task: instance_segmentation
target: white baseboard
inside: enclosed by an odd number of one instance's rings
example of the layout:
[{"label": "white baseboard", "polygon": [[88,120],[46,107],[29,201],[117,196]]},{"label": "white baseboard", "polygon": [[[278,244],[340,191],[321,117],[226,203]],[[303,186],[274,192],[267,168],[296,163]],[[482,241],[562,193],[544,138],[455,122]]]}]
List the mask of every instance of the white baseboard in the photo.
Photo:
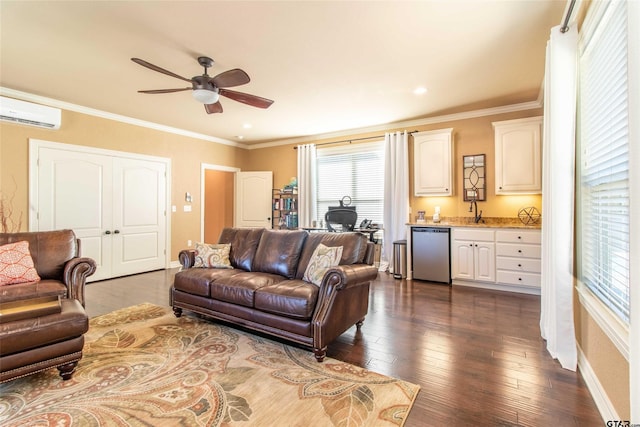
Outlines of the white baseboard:
[{"label": "white baseboard", "polygon": [[170,262],[169,268],[177,268],[181,267],[181,264],[179,260],[174,260]]},{"label": "white baseboard", "polygon": [[620,418],[602,386],[596,375],[579,345],[577,346],[578,354],[578,366],[581,374],[587,386],[604,421],[615,420],[620,420]]},{"label": "white baseboard", "polygon": [[474,281],[469,281],[463,280],[456,279],[452,280],[452,285],[462,286],[473,287],[477,288],[511,292],[521,293],[533,295],[540,295],[540,288],[532,288],[522,287],[506,284],[498,283],[494,283]]}]

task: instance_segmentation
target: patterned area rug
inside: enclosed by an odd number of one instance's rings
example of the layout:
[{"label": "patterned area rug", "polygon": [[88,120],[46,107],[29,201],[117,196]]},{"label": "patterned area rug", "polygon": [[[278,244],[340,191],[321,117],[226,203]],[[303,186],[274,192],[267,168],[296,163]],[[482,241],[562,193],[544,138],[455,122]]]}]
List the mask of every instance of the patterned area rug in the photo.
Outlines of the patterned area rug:
[{"label": "patterned area rug", "polygon": [[5,426],[245,426],[368,426],[403,425],[420,387],[328,358],[322,363],[317,363],[311,352],[289,346],[192,316],[175,317],[169,308],[143,304],[91,319],[83,357],[72,379],[63,383],[56,368],[0,385],[0,425]]}]

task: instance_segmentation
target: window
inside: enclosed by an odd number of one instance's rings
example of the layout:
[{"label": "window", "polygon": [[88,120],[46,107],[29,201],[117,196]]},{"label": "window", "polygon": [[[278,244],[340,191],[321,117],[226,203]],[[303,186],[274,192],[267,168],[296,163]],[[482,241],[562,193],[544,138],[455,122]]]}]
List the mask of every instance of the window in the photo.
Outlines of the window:
[{"label": "window", "polygon": [[578,118],[579,194],[578,210],[579,216],[579,279],[624,323],[629,324],[630,280],[630,252],[629,225],[630,217],[629,166],[629,98],[627,43],[627,2],[593,3],[586,21],[580,48],[580,72]]},{"label": "window", "polygon": [[351,200],[351,206],[355,206],[358,214],[358,224],[365,218],[370,220],[374,223],[383,224],[384,164],[384,147],[382,142],[376,143],[366,143],[341,147],[321,148],[317,150],[317,218],[323,220],[329,206],[337,206],[344,196],[349,196]]}]

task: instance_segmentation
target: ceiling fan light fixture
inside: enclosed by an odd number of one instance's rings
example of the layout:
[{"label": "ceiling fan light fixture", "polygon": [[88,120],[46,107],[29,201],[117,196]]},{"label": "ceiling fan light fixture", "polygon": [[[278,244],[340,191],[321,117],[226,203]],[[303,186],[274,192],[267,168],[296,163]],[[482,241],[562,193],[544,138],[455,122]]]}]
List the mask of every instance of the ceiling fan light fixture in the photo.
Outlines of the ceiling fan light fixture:
[{"label": "ceiling fan light fixture", "polygon": [[206,104],[213,104],[219,101],[219,96],[218,92],[212,90],[204,89],[194,89],[192,93],[194,99],[201,103]]}]

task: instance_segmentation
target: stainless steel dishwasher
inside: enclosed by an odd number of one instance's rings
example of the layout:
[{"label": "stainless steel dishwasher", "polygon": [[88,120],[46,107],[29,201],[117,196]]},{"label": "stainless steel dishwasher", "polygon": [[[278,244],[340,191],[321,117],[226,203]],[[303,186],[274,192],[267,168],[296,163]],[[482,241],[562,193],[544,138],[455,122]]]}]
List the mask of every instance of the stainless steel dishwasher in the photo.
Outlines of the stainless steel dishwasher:
[{"label": "stainless steel dishwasher", "polygon": [[412,270],[414,279],[445,283],[450,284],[451,280],[450,253],[450,229],[437,227],[412,227]]}]

